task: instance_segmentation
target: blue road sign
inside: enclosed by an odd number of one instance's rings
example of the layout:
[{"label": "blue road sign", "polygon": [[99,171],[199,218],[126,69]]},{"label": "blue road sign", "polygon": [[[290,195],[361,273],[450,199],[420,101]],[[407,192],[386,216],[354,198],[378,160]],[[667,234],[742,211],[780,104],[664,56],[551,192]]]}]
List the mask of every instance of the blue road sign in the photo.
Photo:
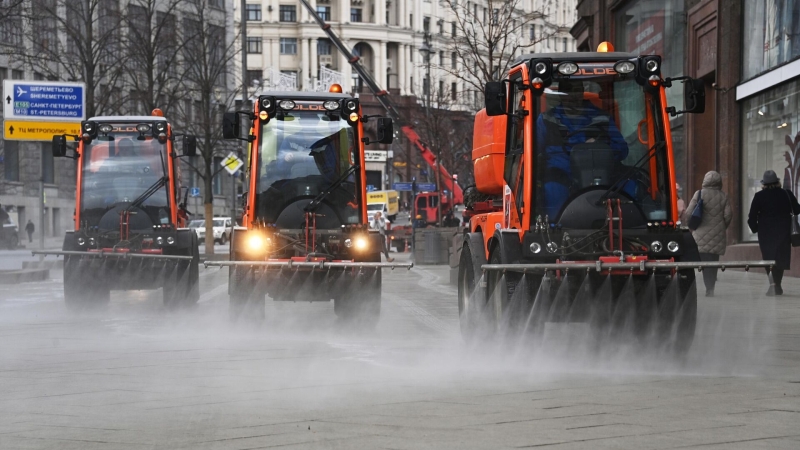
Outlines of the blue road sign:
[{"label": "blue road sign", "polygon": [[397,182],[393,184],[393,189],[397,191],[412,191],[412,183],[402,182]]},{"label": "blue road sign", "polygon": [[367,185],[366,187],[366,191],[369,192],[377,191],[378,189],[373,185]]},{"label": "blue road sign", "polygon": [[190,190],[190,196],[193,197],[200,197],[200,188],[198,187],[191,187]]},{"label": "blue road sign", "polygon": [[417,183],[417,191],[436,191],[436,184],[434,183]]},{"label": "blue road sign", "polygon": [[20,119],[58,121],[79,121],[85,119],[85,87],[83,83],[68,83],[18,80],[4,80],[4,91],[3,96],[4,114],[6,119]]}]

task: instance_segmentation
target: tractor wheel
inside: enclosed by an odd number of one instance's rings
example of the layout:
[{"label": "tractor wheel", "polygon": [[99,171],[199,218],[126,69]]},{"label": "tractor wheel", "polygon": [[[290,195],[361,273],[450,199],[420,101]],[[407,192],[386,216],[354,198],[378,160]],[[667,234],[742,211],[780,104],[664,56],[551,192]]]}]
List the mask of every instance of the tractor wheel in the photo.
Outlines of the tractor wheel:
[{"label": "tractor wheel", "polygon": [[229,268],[230,297],[229,302],[229,311],[230,321],[235,322],[241,320],[247,320],[259,322],[265,320],[265,296],[263,292],[256,292],[256,276],[253,268],[233,266]]},{"label": "tractor wheel", "polygon": [[[520,284],[521,274],[514,272],[505,272],[494,271],[486,273],[488,303],[491,310],[489,316],[494,324],[494,328],[498,334],[512,334],[519,329],[520,324],[524,325],[522,310],[527,309],[528,303],[528,295],[514,295]],[[503,261],[498,248],[491,250],[489,264],[506,264],[510,261]]]},{"label": "tractor wheel", "polygon": [[380,318],[382,295],[382,273],[380,268],[375,269],[364,269],[363,273],[357,275],[350,288],[337,296],[334,300],[334,311],[338,318],[356,323],[360,328],[373,330]]},{"label": "tractor wheel", "polygon": [[476,342],[487,336],[492,324],[490,318],[491,311],[487,302],[487,291],[483,279],[481,267],[486,262],[483,253],[483,239],[481,234],[471,234],[468,240],[464,242],[461,253],[458,272],[458,299],[460,326],[463,339],[470,343]]}]

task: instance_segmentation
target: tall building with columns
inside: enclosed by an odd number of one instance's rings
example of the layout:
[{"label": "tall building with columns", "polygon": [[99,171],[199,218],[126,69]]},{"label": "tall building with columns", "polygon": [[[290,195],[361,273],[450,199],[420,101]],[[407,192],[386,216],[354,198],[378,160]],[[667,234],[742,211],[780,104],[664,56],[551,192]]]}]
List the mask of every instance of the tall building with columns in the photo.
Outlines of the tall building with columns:
[{"label": "tall building with columns", "polygon": [[[459,34],[452,8],[444,0],[309,0],[312,6],[372,73],[378,83],[396,95],[421,94],[427,67],[421,49],[425,32],[431,34],[431,79],[455,98],[470,97],[455,95],[471,89],[439,67],[457,68],[461,62],[452,60],[453,39]],[[246,41],[248,80],[259,80],[261,87],[306,90],[313,90],[333,78],[340,78],[346,90],[359,88],[359,82],[343,55],[338,52],[299,0],[248,0],[246,5],[247,35]],[[534,21],[516,36],[524,44],[537,43],[524,51],[575,51],[575,42],[569,31],[575,20],[576,0],[520,0],[517,6],[526,13],[537,12]],[[505,3],[499,1],[475,0],[462,4],[491,21],[491,5]],[[241,11],[237,10],[234,15],[236,21],[241,20]],[[234,2],[237,9],[240,2]]]}]

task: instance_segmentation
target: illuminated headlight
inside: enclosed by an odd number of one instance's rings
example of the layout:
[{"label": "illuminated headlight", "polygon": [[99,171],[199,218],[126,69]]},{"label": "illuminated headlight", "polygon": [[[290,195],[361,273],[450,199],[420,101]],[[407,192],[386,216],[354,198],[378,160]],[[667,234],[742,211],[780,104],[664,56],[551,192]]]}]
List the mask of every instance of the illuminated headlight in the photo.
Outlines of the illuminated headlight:
[{"label": "illuminated headlight", "polygon": [[645,67],[648,72],[655,72],[659,69],[659,64],[657,60],[655,59],[650,59],[645,63]]},{"label": "illuminated headlight", "polygon": [[136,130],[141,133],[144,133],[150,131],[151,128],[149,124],[139,124],[136,126]]},{"label": "illuminated headlight", "polygon": [[572,75],[578,71],[578,65],[572,62],[564,62],[559,64],[557,69],[560,74],[564,75]]},{"label": "illuminated headlight", "polygon": [[259,119],[262,120],[266,120],[269,118],[269,114],[265,111],[260,111],[259,114]]},{"label": "illuminated headlight", "polygon": [[291,110],[295,108],[296,107],[296,103],[294,101],[290,100],[281,100],[279,103],[279,107],[284,110]]},{"label": "illuminated headlight", "polygon": [[345,247],[350,248],[351,248],[353,244],[351,239],[347,238],[349,239],[345,239],[344,243]]},{"label": "illuminated headlight", "polygon": [[255,251],[260,251],[264,250],[268,243],[268,239],[264,238],[261,234],[253,234],[248,237],[247,243],[250,250]]},{"label": "illuminated headlight", "polygon": [[155,130],[159,133],[164,133],[166,130],[166,122],[156,122],[155,125]]},{"label": "illuminated headlight", "polygon": [[358,121],[358,114],[354,112],[350,114],[349,119],[351,122],[355,122]]},{"label": "illuminated headlight", "polygon": [[632,62],[628,61],[619,61],[614,66],[614,70],[618,73],[623,74],[627,74],[632,72],[635,70],[635,66]]},{"label": "illuminated headlight", "polygon": [[78,245],[80,246],[84,246],[86,243],[85,239],[81,237],[78,237],[77,240]]},{"label": "illuminated headlight", "polygon": [[658,253],[662,251],[663,249],[663,244],[659,241],[653,241],[650,246],[651,251],[654,252]]},{"label": "illuminated headlight", "polygon": [[353,100],[347,100],[345,103],[345,108],[350,111],[354,111],[357,109],[357,105],[355,101]]},{"label": "illuminated headlight", "polygon": [[558,245],[554,242],[548,242],[546,246],[547,250],[551,253],[555,253],[558,249]]},{"label": "illuminated headlight", "polygon": [[99,126],[99,130],[100,132],[105,134],[110,133],[113,129],[112,125],[108,124],[103,124]]},{"label": "illuminated headlight", "polygon": [[262,98],[261,100],[261,104],[262,108],[266,109],[270,109],[272,106],[272,100],[269,98]]},{"label": "illuminated headlight", "polygon": [[163,237],[160,236],[156,238],[156,243],[159,245],[163,245],[164,241]]},{"label": "illuminated headlight", "polygon": [[95,246],[96,242],[94,238],[89,238],[89,245],[93,247]]},{"label": "illuminated headlight", "polygon": [[369,246],[369,244],[368,240],[364,237],[355,237],[353,244],[355,250],[360,251],[366,250]]},{"label": "illuminated headlight", "polygon": [[540,244],[536,242],[535,242],[530,245],[530,251],[535,254],[536,254],[540,253],[542,248]]},{"label": "illuminated headlight", "polygon": [[680,249],[679,244],[675,241],[671,241],[667,244],[667,248],[670,252],[675,253]]},{"label": "illuminated headlight", "polygon": [[534,67],[534,72],[540,75],[542,75],[546,73],[548,68],[547,66],[548,65],[543,62],[538,62]]},{"label": "illuminated headlight", "polygon": [[336,101],[328,100],[323,103],[324,108],[329,111],[331,111],[335,110],[339,108],[339,103]]},{"label": "illuminated headlight", "polygon": [[166,239],[167,244],[171,245],[175,243],[175,241],[174,237],[170,236],[169,235]]}]

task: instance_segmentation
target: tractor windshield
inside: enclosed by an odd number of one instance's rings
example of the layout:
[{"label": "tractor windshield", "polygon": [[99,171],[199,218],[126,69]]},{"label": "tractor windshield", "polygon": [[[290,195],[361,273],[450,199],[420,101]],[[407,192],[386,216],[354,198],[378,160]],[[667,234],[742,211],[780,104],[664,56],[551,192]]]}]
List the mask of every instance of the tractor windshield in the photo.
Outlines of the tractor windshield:
[{"label": "tractor windshield", "polygon": [[82,226],[98,226],[102,231],[120,230],[120,214],[123,210],[131,208],[131,230],[141,230],[152,229],[152,225],[169,223],[170,209],[166,183],[162,183],[155,192],[137,206],[132,204],[150,188],[159,185],[159,180],[165,177],[166,155],[166,145],[151,136],[141,136],[137,133],[113,132],[109,135],[99,137],[83,147],[81,175],[80,218]]},{"label": "tractor windshield", "polygon": [[623,79],[618,75],[582,76],[554,81],[537,100],[534,121],[535,177],[536,181],[535,216],[549,217],[550,222],[559,222],[576,214],[587,202],[604,209],[607,199],[620,199],[626,211],[626,226],[642,226],[648,221],[675,220],[669,218],[668,160],[659,99],[657,95],[649,94],[631,78]]},{"label": "tractor windshield", "polygon": [[330,229],[339,228],[344,224],[359,224],[359,206],[357,185],[358,171],[347,173],[358,159],[357,131],[336,114],[323,111],[286,111],[263,124],[256,143],[258,150],[257,192],[255,198],[256,218],[289,229],[298,229],[304,227],[305,217],[304,208],[322,192],[341,181],[315,208],[317,228]]}]

